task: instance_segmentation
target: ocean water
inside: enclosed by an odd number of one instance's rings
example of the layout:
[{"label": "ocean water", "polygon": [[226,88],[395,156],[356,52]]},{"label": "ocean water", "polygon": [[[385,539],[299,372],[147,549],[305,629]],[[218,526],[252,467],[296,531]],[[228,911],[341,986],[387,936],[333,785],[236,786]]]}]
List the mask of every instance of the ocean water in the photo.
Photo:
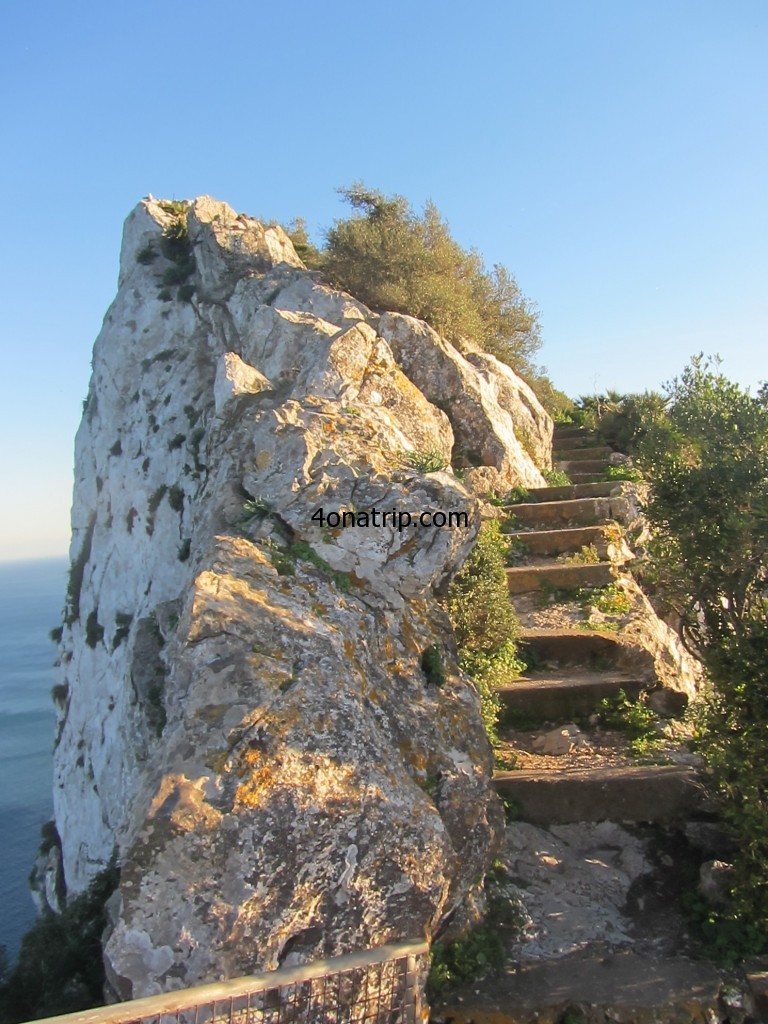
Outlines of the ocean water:
[{"label": "ocean water", "polygon": [[21,937],[36,918],[27,880],[39,845],[41,825],[52,817],[52,754],[56,718],[50,692],[56,676],[53,666],[56,650],[47,633],[60,622],[66,587],[67,559],[61,558],[0,564],[0,944],[5,946],[10,960],[15,959]]}]

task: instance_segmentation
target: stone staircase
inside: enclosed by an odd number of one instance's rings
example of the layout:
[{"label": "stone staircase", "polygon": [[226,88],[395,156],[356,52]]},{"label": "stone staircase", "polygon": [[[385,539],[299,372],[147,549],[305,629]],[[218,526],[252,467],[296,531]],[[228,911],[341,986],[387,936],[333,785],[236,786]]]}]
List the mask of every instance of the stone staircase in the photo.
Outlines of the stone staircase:
[{"label": "stone staircase", "polygon": [[[561,427],[556,430],[554,462],[574,483],[530,491],[524,503],[508,506],[505,531],[521,561],[507,570],[510,597],[523,627],[522,644],[530,670],[497,689],[504,709],[500,731],[502,752],[523,763],[494,773],[494,784],[512,817],[500,863],[518,888],[529,919],[524,938],[511,944],[503,973],[453,994],[447,1004],[435,1006],[435,1019],[462,1024],[564,1024],[719,1021],[729,1019],[722,1000],[723,980],[711,965],[698,963],[683,954],[690,940],[675,904],[689,849],[687,839],[708,817],[702,786],[691,763],[639,763],[624,751],[603,749],[595,713],[601,699],[623,694],[632,702],[657,685],[650,653],[623,641],[612,629],[588,629],[583,624],[541,625],[540,607],[614,583],[622,564],[621,545],[608,543],[617,536],[617,482],[604,480],[610,449],[599,446],[589,431]],[[657,897],[659,918],[647,912]]]}]

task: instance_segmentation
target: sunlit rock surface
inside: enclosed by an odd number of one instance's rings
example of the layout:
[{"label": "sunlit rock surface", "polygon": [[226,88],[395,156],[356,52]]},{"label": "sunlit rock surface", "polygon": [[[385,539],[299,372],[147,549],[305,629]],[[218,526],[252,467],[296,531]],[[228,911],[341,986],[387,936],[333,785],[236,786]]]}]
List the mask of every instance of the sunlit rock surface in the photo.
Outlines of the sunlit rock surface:
[{"label": "sunlit rock surface", "polygon": [[[61,654],[60,722],[55,762],[55,811],[68,893],[79,893],[116,852],[123,871],[105,954],[109,980],[118,998],[134,997],[379,943],[433,934],[467,900],[493,857],[501,817],[490,787],[491,759],[473,686],[458,672],[450,627],[435,598],[471,549],[479,524],[477,499],[452,472],[457,430],[497,483],[537,483],[541,474],[517,436],[524,430],[531,450],[544,451],[551,423],[522,382],[493,359],[467,360],[416,320],[376,315],[305,270],[286,235],[205,196],[188,206],[188,241],[179,229],[179,211],[149,199],[126,220],[118,293],[95,345],[91,385],[76,445],[71,581]],[[466,513],[464,524],[438,529],[392,523],[391,512]],[[312,520],[316,510],[370,517],[367,528]],[[440,650],[445,672],[424,671],[422,657],[431,646]],[[425,473],[425,454],[444,468]]]}]

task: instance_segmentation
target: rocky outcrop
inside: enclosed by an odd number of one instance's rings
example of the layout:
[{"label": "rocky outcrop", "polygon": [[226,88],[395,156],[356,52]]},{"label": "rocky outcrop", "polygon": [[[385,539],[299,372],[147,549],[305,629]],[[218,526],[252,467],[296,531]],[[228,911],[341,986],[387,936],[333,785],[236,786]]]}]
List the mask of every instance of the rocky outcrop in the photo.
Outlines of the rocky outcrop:
[{"label": "rocky outcrop", "polygon": [[[122,871],[106,953],[108,976],[118,998],[134,997],[364,946],[433,933],[463,906],[492,858],[500,813],[490,789],[491,758],[474,689],[457,668],[450,628],[434,597],[470,551],[479,525],[474,468],[463,485],[451,469],[458,433],[500,486],[537,480],[539,471],[519,439],[520,428],[541,445],[552,425],[522,381],[489,357],[464,358],[417,320],[374,313],[305,270],[285,235],[206,197],[187,205],[143,201],[126,220],[118,293],[95,346],[91,384],[77,440],[70,581],[61,653],[60,718],[55,764],[55,813],[68,892],[79,893],[116,852]],[[443,529],[418,524],[420,513],[463,514]]]},{"label": "rocky outcrop", "polygon": [[515,485],[535,487],[545,485],[543,472],[551,469],[552,423],[548,416],[542,416],[541,407],[532,389],[506,366],[491,355],[470,349],[462,354],[423,322],[401,314],[387,313],[380,318],[379,331],[408,375],[434,404],[445,410],[450,419],[456,439],[456,462],[464,469],[466,481],[479,493],[492,490],[501,495]]}]

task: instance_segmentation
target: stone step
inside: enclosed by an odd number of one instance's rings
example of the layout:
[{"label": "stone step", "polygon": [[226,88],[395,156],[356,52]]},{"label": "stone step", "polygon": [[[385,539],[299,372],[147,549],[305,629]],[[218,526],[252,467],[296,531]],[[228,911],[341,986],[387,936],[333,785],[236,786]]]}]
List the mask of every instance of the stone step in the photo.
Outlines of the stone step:
[{"label": "stone step", "polygon": [[573,472],[568,474],[573,484],[580,484],[578,485],[597,483],[603,482],[605,478],[604,474],[605,466],[602,472],[598,473],[588,472]]},{"label": "stone step", "polygon": [[559,461],[555,462],[555,468],[568,474],[573,480],[573,474],[600,474],[606,471],[608,463],[606,459],[583,459],[585,460],[565,461]]},{"label": "stone step", "polygon": [[577,565],[569,565],[521,566],[507,569],[509,594],[519,594],[539,590],[545,585],[555,589],[575,589],[606,585],[614,581],[612,562],[600,562],[595,564]]},{"label": "stone step", "polygon": [[[619,481],[601,481],[596,483],[568,485],[553,487],[536,488],[528,490],[529,502],[543,502],[569,500],[590,497],[609,497],[618,485]],[[509,506],[511,512],[515,506]]]},{"label": "stone step", "polygon": [[615,633],[572,629],[525,629],[519,642],[529,662],[533,661],[537,666],[580,666],[591,669],[597,659],[602,663],[607,661],[610,666],[615,666],[624,647]]},{"label": "stone step", "polygon": [[562,461],[579,462],[587,460],[607,459],[614,453],[610,447],[593,445],[593,446],[574,448],[556,448],[553,453],[553,459],[558,462]]},{"label": "stone step", "polygon": [[528,526],[535,528],[555,528],[563,526],[595,525],[617,518],[613,513],[611,498],[604,497],[587,497],[565,500],[528,502],[506,507],[505,511],[513,521],[513,525]]},{"label": "stone step", "polygon": [[595,431],[583,427],[572,425],[556,425],[553,431],[553,440],[558,441],[563,438],[594,438],[597,436]]},{"label": "stone step", "polygon": [[577,552],[584,546],[605,544],[605,527],[599,526],[568,527],[552,530],[530,531],[517,531],[504,536],[518,540],[524,543],[531,554],[544,556],[555,555]]},{"label": "stone step", "polygon": [[594,713],[600,700],[607,697],[617,697],[621,689],[631,701],[636,699],[645,688],[645,683],[632,674],[618,671],[612,672],[572,671],[566,674],[546,675],[529,675],[497,687],[496,692],[511,719],[522,717],[526,720],[555,723],[569,721],[578,716],[585,716]]},{"label": "stone step", "polygon": [[555,434],[553,438],[553,448],[560,450],[580,450],[586,448],[603,447],[604,443],[596,434],[584,433],[583,434],[572,436],[563,436]]},{"label": "stone step", "polygon": [[663,958],[600,946],[556,958],[531,960],[508,966],[502,973],[468,985],[435,1002],[432,1008],[435,1018],[459,1024],[554,1024],[565,1021],[579,1021],[590,1024],[607,1021],[621,1021],[627,1024],[649,1024],[662,1021],[686,1024],[723,1019],[720,995],[728,979],[711,964],[680,957]]},{"label": "stone step", "polygon": [[665,824],[689,819],[705,807],[704,790],[694,769],[675,765],[643,765],[592,769],[580,769],[525,771],[499,771],[494,773],[493,783],[497,793],[516,803],[521,820],[548,825],[592,821],[643,822]]},{"label": "stone step", "polygon": [[525,629],[520,639],[521,654],[528,664],[531,675],[549,675],[560,672],[567,668],[589,671],[622,671],[646,682],[649,687],[656,684],[653,655],[642,647],[620,640],[615,632],[577,629]]}]

